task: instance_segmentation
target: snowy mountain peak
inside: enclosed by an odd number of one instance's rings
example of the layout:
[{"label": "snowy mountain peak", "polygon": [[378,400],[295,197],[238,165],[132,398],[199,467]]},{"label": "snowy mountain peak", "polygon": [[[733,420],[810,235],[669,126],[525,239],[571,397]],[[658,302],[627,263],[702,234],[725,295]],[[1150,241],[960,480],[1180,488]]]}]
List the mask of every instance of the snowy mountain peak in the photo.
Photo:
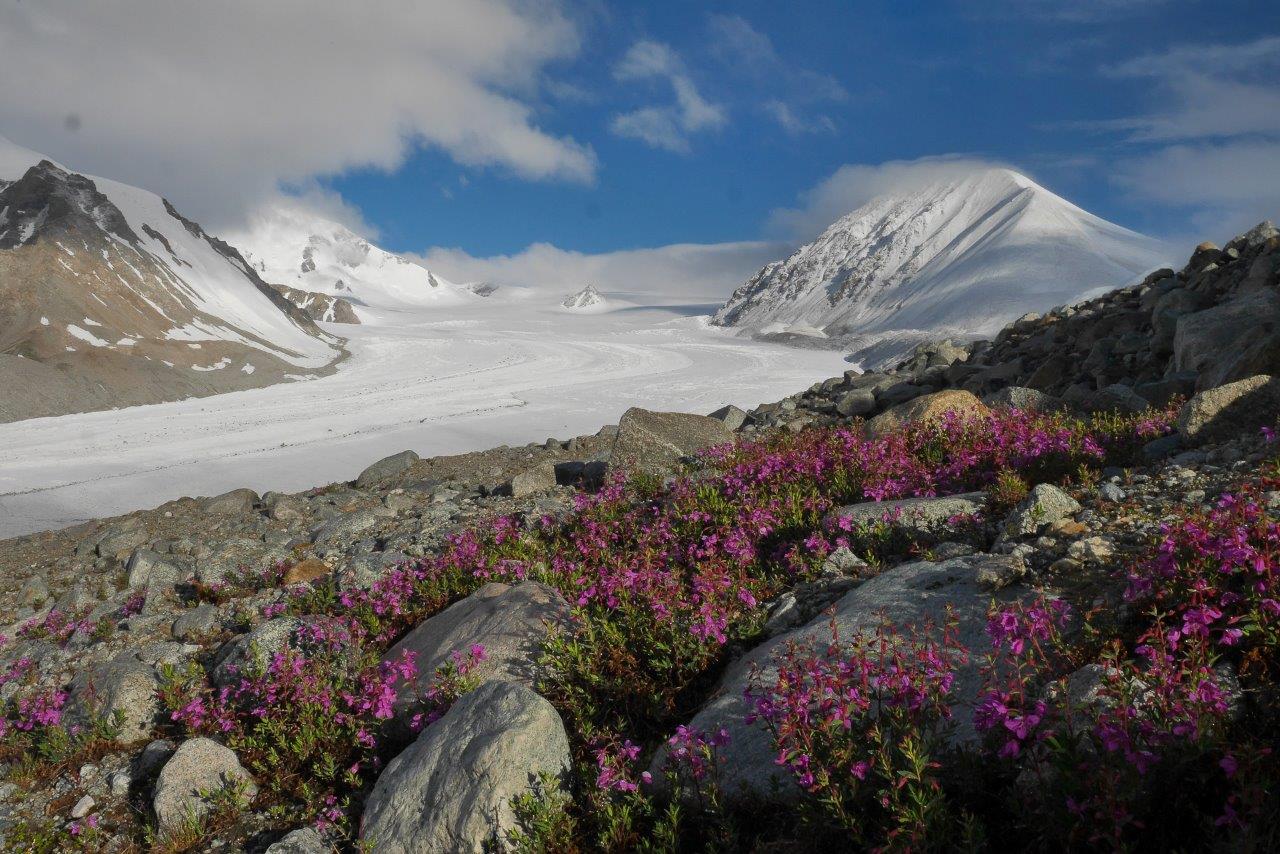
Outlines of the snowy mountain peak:
[{"label": "snowy mountain peak", "polygon": [[561,304],[564,308],[578,310],[603,305],[606,299],[593,285],[589,284],[577,292],[566,297]]},{"label": "snowy mountain peak", "polygon": [[889,337],[911,341],[943,334],[973,337],[990,334],[1022,314],[1076,301],[1092,291],[1118,285],[1159,264],[1164,249],[1153,240],[1096,217],[1009,168],[987,168],[962,174],[902,193],[878,197],[836,221],[816,239],[784,260],[769,264],[735,292],[714,317],[713,323],[766,333],[795,332],[852,339],[860,347]]},{"label": "snowy mountain peak", "polygon": [[262,277],[273,284],[330,296],[338,296],[352,303],[363,322],[375,320],[373,311],[380,309],[395,311],[426,306],[444,306],[460,304],[475,298],[473,291],[448,281],[410,259],[381,249],[347,227],[317,215],[301,206],[284,202],[258,210],[247,229],[231,238]]}]

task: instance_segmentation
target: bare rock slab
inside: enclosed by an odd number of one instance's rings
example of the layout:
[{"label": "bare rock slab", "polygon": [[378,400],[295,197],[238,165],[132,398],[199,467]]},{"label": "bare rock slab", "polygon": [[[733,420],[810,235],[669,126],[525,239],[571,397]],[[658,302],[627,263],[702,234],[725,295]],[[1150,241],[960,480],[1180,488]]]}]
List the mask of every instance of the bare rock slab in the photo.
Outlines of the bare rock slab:
[{"label": "bare rock slab", "polygon": [[493,582],[420,624],[387,652],[383,660],[397,661],[405,650],[413,652],[420,676],[417,684],[410,682],[400,686],[396,701],[397,716],[403,718],[412,709],[415,697],[425,686],[432,673],[456,651],[466,652],[474,643],[485,646],[486,659],[472,674],[483,680],[515,681],[532,686],[536,677],[536,667],[549,627],[567,620],[569,605],[555,589],[535,581],[525,581],[515,585]]},{"label": "bare rock slab", "polygon": [[634,407],[625,412],[620,420],[611,458],[613,466],[650,471],[661,471],[674,465],[682,458],[705,448],[732,441],[735,436],[726,423],[716,418],[684,413],[656,412]]},{"label": "bare rock slab", "polygon": [[[834,617],[842,641],[857,633],[874,631],[883,617],[899,629],[944,621],[948,605],[955,610],[958,641],[970,651],[970,662],[957,668],[954,686],[956,727],[953,737],[956,743],[969,743],[977,738],[971,714],[982,686],[980,663],[992,646],[986,632],[988,606],[993,601],[1006,602],[1030,595],[1028,587],[1007,583],[1009,575],[1008,557],[980,554],[939,562],[916,562],[895,567],[853,589],[835,604]],[[750,684],[753,666],[760,668],[761,684],[769,684],[777,678],[776,657],[788,643],[811,643],[821,646],[831,642],[830,617],[825,613],[797,630],[778,635],[746,654],[729,668],[706,706],[689,723],[707,733],[727,729],[732,739],[721,751],[726,792],[732,796],[745,793],[769,797],[776,781],[783,796],[794,796],[798,789],[774,761],[777,755],[768,733],[759,723],[749,726],[743,722],[748,709],[743,694]],[[660,751],[651,769],[658,779],[664,757]]]},{"label": "bare rock slab", "polygon": [[517,825],[509,802],[529,790],[540,774],[563,775],[570,766],[569,744],[561,719],[552,705],[524,685],[508,682],[489,682],[458,701],[442,718],[424,730],[415,742],[392,760],[377,781],[367,801],[362,821],[361,839],[374,850],[388,854],[433,854],[437,852],[482,852],[495,842],[502,851],[506,832]]},{"label": "bare rock slab", "polygon": [[918,397],[906,403],[899,404],[869,420],[865,429],[871,437],[885,436],[913,423],[934,423],[950,411],[962,415],[981,415],[990,411],[972,392],[950,389]]}]

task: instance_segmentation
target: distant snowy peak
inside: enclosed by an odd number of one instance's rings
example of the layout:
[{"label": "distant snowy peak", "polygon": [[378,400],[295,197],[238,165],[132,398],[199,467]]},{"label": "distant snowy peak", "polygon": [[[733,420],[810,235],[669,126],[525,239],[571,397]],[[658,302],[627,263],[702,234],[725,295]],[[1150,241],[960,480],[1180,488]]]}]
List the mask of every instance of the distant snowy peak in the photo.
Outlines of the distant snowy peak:
[{"label": "distant snowy peak", "polygon": [[1164,257],[1163,247],[1155,241],[1094,216],[1009,169],[983,169],[903,194],[879,197],[833,223],[823,234],[785,259],[766,266],[733,294],[715,315],[713,323],[764,332],[795,332],[870,340],[880,337],[920,337],[936,332],[975,336],[990,334],[1022,314],[1072,302],[1097,289],[1117,286],[1157,265]]},{"label": "distant snowy peak", "polygon": [[580,310],[600,306],[605,303],[605,299],[593,285],[589,284],[577,292],[566,297],[561,304],[565,309]]},{"label": "distant snowy peak", "polygon": [[243,252],[260,275],[270,283],[319,294],[340,297],[354,304],[362,319],[369,320],[367,309],[402,309],[463,303],[479,295],[472,289],[452,283],[408,258],[383,250],[342,225],[322,218],[300,207],[279,205],[258,211],[247,230],[230,238]]}]

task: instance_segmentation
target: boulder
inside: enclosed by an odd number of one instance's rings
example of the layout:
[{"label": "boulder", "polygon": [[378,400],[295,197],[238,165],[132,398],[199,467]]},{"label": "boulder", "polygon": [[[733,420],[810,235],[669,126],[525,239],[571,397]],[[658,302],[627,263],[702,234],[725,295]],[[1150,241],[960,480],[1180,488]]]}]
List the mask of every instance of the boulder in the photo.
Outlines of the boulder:
[{"label": "boulder", "polygon": [[96,552],[100,557],[117,558],[148,542],[151,536],[138,517],[132,517],[106,527],[96,539]]},{"label": "boulder", "polygon": [[266,570],[281,561],[291,557],[291,552],[282,546],[272,546],[258,539],[239,537],[215,545],[195,561],[195,576],[201,583],[208,584],[224,581],[228,575],[244,570],[255,572]]},{"label": "boulder", "polygon": [[1274,426],[1280,418],[1280,379],[1265,375],[1260,375],[1197,393],[1183,406],[1178,416],[1177,431],[1185,443],[1194,445],[1256,431],[1263,426]]},{"label": "boulder", "polygon": [[360,489],[365,489],[379,484],[393,477],[406,471],[421,458],[413,450],[407,450],[384,458],[372,464],[363,470],[355,481],[355,486]]},{"label": "boulder", "polygon": [[505,833],[517,826],[511,800],[530,790],[540,774],[563,775],[571,763],[567,736],[558,713],[546,700],[519,683],[489,682],[463,698],[387,765],[368,797],[362,819],[361,840],[383,854],[416,854],[420,852],[482,852],[494,844],[505,850]]},{"label": "boulder", "polygon": [[1003,407],[1022,411],[1045,412],[1057,412],[1064,408],[1063,402],[1058,398],[1033,388],[1016,386],[1008,386],[982,397],[982,403],[990,408]]},{"label": "boulder", "polygon": [[341,514],[321,524],[313,531],[312,540],[317,547],[324,547],[353,541],[380,524],[383,520],[395,516],[395,511],[382,505],[375,507]]},{"label": "boulder", "polygon": [[1117,412],[1129,414],[1141,413],[1150,408],[1150,402],[1139,394],[1130,386],[1119,384],[1111,384],[1094,392],[1085,403],[1085,408],[1091,412]]},{"label": "boulder", "polygon": [[203,603],[177,617],[173,622],[171,632],[176,639],[186,641],[199,637],[214,630],[218,626],[219,614],[217,606],[209,603]]},{"label": "boulder", "polygon": [[569,606],[557,590],[539,582],[525,581],[513,586],[497,582],[488,583],[471,595],[421,623],[384,655],[384,661],[395,661],[405,649],[414,652],[419,675],[417,683],[405,683],[399,688],[395,705],[398,719],[405,724],[417,698],[434,672],[455,651],[466,652],[474,644],[484,645],[486,660],[472,673],[482,680],[516,681],[532,686],[537,675],[536,664],[550,626],[567,620]]},{"label": "boulder", "polygon": [[828,519],[832,523],[842,519],[854,527],[868,525],[888,519],[896,526],[916,534],[935,532],[947,526],[950,519],[956,516],[976,515],[983,510],[986,495],[980,491],[950,496],[931,498],[915,498],[875,502],[867,502],[841,507],[830,512]]},{"label": "boulder", "polygon": [[743,426],[747,419],[747,413],[738,407],[731,405],[727,405],[710,414],[708,417],[720,421],[731,431],[736,431]]},{"label": "boulder", "polygon": [[841,415],[847,417],[855,417],[867,415],[876,409],[877,403],[874,393],[869,389],[860,389],[847,392],[839,397],[836,402],[836,411]]},{"label": "boulder", "polygon": [[1073,515],[1081,509],[1080,504],[1063,490],[1051,484],[1038,484],[1031,491],[1008,515],[1002,525],[1004,536],[1009,537],[1027,536],[1035,533],[1043,526],[1051,524]]},{"label": "boulder", "polygon": [[949,389],[918,397],[911,401],[894,407],[867,422],[865,430],[871,437],[881,437],[894,432],[912,423],[932,423],[938,421],[949,411],[962,415],[981,415],[990,412],[975,395],[967,391]]},{"label": "boulder", "polygon": [[549,461],[541,463],[514,476],[507,484],[508,491],[514,497],[519,498],[548,491],[557,485],[556,468],[554,463]]},{"label": "boulder", "polygon": [[[1197,388],[1204,390],[1250,376],[1244,370],[1268,352],[1265,343],[1271,336],[1280,333],[1280,294],[1270,288],[1246,294],[1208,309],[1178,317],[1173,347],[1172,372],[1194,371],[1199,374]],[[1280,366],[1253,365],[1253,373],[1280,371]],[[1258,345],[1263,345],[1259,354],[1251,351]]]},{"label": "boulder", "polygon": [[241,791],[246,807],[256,795],[257,788],[251,776],[241,765],[234,752],[224,746],[206,738],[194,738],[183,743],[165,764],[156,781],[152,805],[157,817],[159,831],[162,836],[182,829],[189,819],[203,815],[211,809],[210,794],[231,786],[242,787]]},{"label": "boulder", "polygon": [[733,433],[723,422],[714,418],[684,413],[656,412],[633,407],[625,412],[619,422],[617,435],[612,450],[611,462],[614,466],[652,472],[661,472],[675,465],[680,459],[708,447],[733,441]]},{"label": "boulder", "polygon": [[207,514],[229,516],[246,514],[252,511],[260,499],[257,493],[251,489],[243,488],[230,491],[220,495],[204,499],[203,508]]},{"label": "boulder", "polygon": [[[800,629],[771,638],[733,663],[713,692],[709,701],[689,724],[705,732],[729,731],[731,741],[720,750],[724,762],[722,779],[728,796],[750,795],[770,797],[776,779],[781,797],[798,797],[798,788],[775,762],[777,752],[768,733],[759,722],[750,726],[743,722],[748,709],[743,693],[752,683],[753,668],[759,668],[759,684],[769,684],[777,678],[776,657],[789,643],[814,644],[820,648],[831,642],[831,621],[835,623],[842,641],[857,633],[874,631],[883,617],[900,630],[910,625],[942,624],[950,606],[957,620],[957,639],[970,653],[969,663],[957,667],[954,688],[955,728],[951,736],[954,744],[969,744],[977,740],[972,711],[982,686],[982,658],[993,648],[986,632],[988,607],[994,601],[1004,603],[1032,595],[1029,589],[1020,585],[1006,586],[993,593],[991,579],[1009,576],[1009,558],[984,554],[956,558],[941,563],[921,562],[900,565],[862,583],[839,600],[831,613],[820,615]],[[660,780],[665,755],[660,750],[649,770]]]},{"label": "boulder", "polygon": [[137,588],[176,584],[182,579],[183,570],[166,556],[144,548],[136,548],[126,563],[127,583],[130,588]]},{"label": "boulder", "polygon": [[247,670],[254,670],[267,666],[272,655],[293,643],[295,633],[302,623],[296,617],[277,617],[263,623],[247,633],[227,643],[222,649],[212,675],[214,685],[223,686],[232,684]]},{"label": "boulder", "polygon": [[112,660],[92,665],[76,674],[70,686],[68,702],[68,717],[73,722],[85,727],[95,719],[115,722],[118,727],[116,737],[121,743],[130,743],[146,737],[151,733],[159,708],[156,692],[160,686],[154,668],[139,661],[127,653]]}]

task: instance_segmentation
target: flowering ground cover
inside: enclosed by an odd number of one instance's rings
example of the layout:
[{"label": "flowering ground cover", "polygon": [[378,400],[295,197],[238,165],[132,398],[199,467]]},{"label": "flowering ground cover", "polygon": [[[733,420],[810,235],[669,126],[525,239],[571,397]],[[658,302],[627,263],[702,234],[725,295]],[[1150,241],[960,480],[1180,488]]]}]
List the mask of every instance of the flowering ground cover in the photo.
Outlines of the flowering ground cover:
[{"label": "flowering ground cover", "polygon": [[[577,765],[569,781],[543,781],[544,793],[514,803],[523,827],[509,842],[526,850],[753,849],[803,850],[824,841],[860,847],[1143,847],[1155,839],[1262,848],[1276,830],[1274,683],[1279,654],[1275,576],[1280,537],[1264,496],[1278,485],[1273,471],[1258,472],[1207,514],[1191,512],[1169,522],[1144,559],[1113,568],[1130,604],[1124,620],[1095,620],[1089,605],[1053,597],[990,614],[990,650],[960,648],[947,625],[899,627],[784,651],[776,678],[752,685],[750,718],[774,738],[778,764],[794,781],[798,806],[744,802],[720,787],[717,773],[728,732],[703,733],[686,726],[733,655],[760,640],[769,600],[815,576],[834,549],[850,548],[880,570],[934,545],[927,537],[886,536],[893,524],[851,528],[831,521],[830,510],[854,502],[988,490],[988,519],[957,520],[991,541],[998,515],[1034,483],[1090,484],[1103,467],[1134,465],[1141,445],[1169,431],[1173,410],[1144,417],[1097,416],[1090,421],[1006,411],[910,426],[892,436],[869,440],[855,427],[779,435],[708,451],[676,478],[615,479],[594,495],[581,495],[569,518],[499,518],[452,538],[439,554],[393,569],[365,590],[340,590],[332,580],[297,588],[267,610],[302,621],[293,644],[243,668],[229,684],[215,685],[201,666],[167,674],[162,694],[172,735],[207,734],[229,744],[264,785],[259,801],[283,827],[312,822],[341,846],[353,846],[362,800],[406,736],[391,725],[393,697],[406,681],[418,682],[414,727],[427,727],[476,682],[470,673],[486,651],[463,650],[435,673],[421,675],[411,657],[384,662],[383,652],[418,624],[490,581],[538,580],[557,589],[573,607],[573,620],[546,640],[540,691],[558,708],[569,733]],[[952,668],[970,656],[986,656],[989,676],[976,722],[987,738],[980,748],[949,748]],[[64,730],[59,696],[19,692],[4,704],[6,743],[25,746]],[[61,619],[30,629],[57,638],[67,629]],[[649,761],[661,746],[665,757],[655,781]]]}]

